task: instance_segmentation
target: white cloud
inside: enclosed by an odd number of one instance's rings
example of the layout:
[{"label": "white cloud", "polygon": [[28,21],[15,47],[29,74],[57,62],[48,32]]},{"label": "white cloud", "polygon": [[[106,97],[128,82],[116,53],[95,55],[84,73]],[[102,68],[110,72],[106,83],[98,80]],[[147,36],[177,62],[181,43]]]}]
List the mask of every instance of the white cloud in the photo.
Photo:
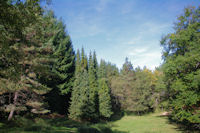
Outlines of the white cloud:
[{"label": "white cloud", "polygon": [[133,50],[129,52],[130,57],[131,56],[135,56],[136,55],[145,53],[147,50],[147,48],[140,48]]},{"label": "white cloud", "polygon": [[107,7],[108,3],[112,0],[99,0],[99,1],[95,8],[98,12],[101,12]]}]

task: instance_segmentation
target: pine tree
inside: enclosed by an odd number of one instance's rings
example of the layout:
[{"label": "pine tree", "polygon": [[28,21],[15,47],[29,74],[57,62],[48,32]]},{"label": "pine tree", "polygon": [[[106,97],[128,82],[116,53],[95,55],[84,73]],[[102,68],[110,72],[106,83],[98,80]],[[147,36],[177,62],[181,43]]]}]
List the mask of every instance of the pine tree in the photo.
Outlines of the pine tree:
[{"label": "pine tree", "polygon": [[81,64],[82,70],[85,70],[83,69],[88,70],[88,63],[87,56],[85,54],[84,48],[82,48],[81,53]]},{"label": "pine tree", "polygon": [[78,48],[76,56],[75,70],[75,76],[81,72],[81,61],[80,52]]},{"label": "pine tree", "polygon": [[57,40],[58,44],[56,50],[54,54],[56,58],[56,62],[53,67],[53,72],[54,72],[58,75],[59,75],[58,87],[60,90],[62,94],[66,94],[71,91],[73,80],[75,66],[75,62],[74,61],[75,57],[71,42],[69,35],[65,35],[65,29],[63,26],[62,22],[60,22],[61,28],[59,28],[60,30],[55,41]]},{"label": "pine tree", "polygon": [[100,65],[98,69],[98,79],[105,78],[106,78],[106,62],[103,60],[101,60],[100,63]]},{"label": "pine tree", "polygon": [[100,79],[99,84],[99,93],[98,91],[99,99],[99,109],[100,115],[101,117],[110,118],[113,113],[112,110],[111,101],[110,90],[108,86],[105,78],[101,78],[103,79]]},{"label": "pine tree", "polygon": [[90,93],[89,82],[88,73],[86,69],[87,67],[87,65],[85,64],[87,60],[86,60],[87,58],[84,53],[84,51],[82,48],[81,59],[80,61],[80,55],[78,50],[77,54],[76,63],[76,68],[74,85],[72,93],[70,111],[69,109],[70,114],[70,118],[77,120],[90,120],[91,114],[93,112],[92,108],[93,109],[91,105],[92,102],[89,101],[90,95],[89,97]]},{"label": "pine tree", "polygon": [[98,91],[99,107],[99,112],[101,117],[109,118],[113,113],[112,110],[111,99],[111,97],[110,93],[111,95],[110,88],[109,89],[107,81],[106,76],[106,62],[103,60],[101,60],[100,67],[98,73]]},{"label": "pine tree", "polygon": [[52,66],[52,73],[54,73],[54,77],[52,79],[47,85],[54,89],[46,95],[46,100],[47,100],[50,106],[51,111],[56,112],[63,114],[66,114],[66,111],[69,105],[69,101],[70,99],[73,82],[75,68],[75,64],[74,59],[75,57],[71,42],[69,35],[67,35],[65,29],[66,31],[65,26],[62,21],[58,21],[55,16],[53,12],[54,11],[48,11],[45,16],[44,18],[48,23],[45,28],[46,30],[51,32],[51,37],[49,41],[54,49],[53,57],[54,57],[55,62]]},{"label": "pine tree", "polygon": [[90,121],[94,119],[95,117],[94,102],[89,100],[93,100],[91,94],[89,86],[89,81],[88,74],[87,70],[84,69],[82,75],[81,74],[80,90],[80,98],[79,96],[80,101],[79,105],[81,112],[80,118],[81,120],[85,120]]},{"label": "pine tree", "polygon": [[21,111],[26,110],[31,107],[33,113],[42,113],[47,112],[41,109],[42,104],[43,106],[41,95],[49,91],[51,88],[47,87],[40,79],[40,77],[44,77],[45,74],[46,79],[51,78],[51,74],[52,54],[53,50],[51,44],[47,43],[49,38],[48,38],[43,26],[45,23],[43,16],[42,9],[40,5],[39,0],[31,1],[16,1],[10,2],[6,1],[0,1],[1,11],[0,20],[0,26],[2,30],[1,34],[0,45],[0,90],[4,90],[4,93],[9,92],[13,96],[11,101],[8,105],[4,105],[5,109],[9,111],[9,115],[8,120],[10,120],[16,110]]},{"label": "pine tree", "polygon": [[89,79],[89,90],[90,88],[89,96],[89,100],[88,107],[89,105],[90,118],[92,119],[96,119],[98,115],[98,110],[97,106],[98,102],[97,89],[98,84],[97,83],[97,78],[95,66],[95,61],[94,56],[93,58],[91,53],[90,51],[89,60],[89,67],[88,71]]},{"label": "pine tree", "polygon": [[75,71],[75,78],[73,87],[72,91],[71,102],[69,110],[70,115],[68,116],[71,118],[76,120],[80,119],[81,113],[80,106],[81,108],[80,103],[80,97],[81,93],[80,90],[81,74],[82,76],[81,62],[80,53],[78,49],[77,52],[76,56]]},{"label": "pine tree", "polygon": [[96,54],[95,50],[93,53],[93,57],[94,69],[95,75],[97,80],[98,65]]}]

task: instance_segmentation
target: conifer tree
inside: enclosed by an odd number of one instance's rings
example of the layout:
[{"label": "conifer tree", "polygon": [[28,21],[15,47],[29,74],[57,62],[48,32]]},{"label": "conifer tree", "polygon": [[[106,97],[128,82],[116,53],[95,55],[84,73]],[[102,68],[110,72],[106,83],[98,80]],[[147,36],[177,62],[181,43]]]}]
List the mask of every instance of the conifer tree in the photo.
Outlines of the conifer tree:
[{"label": "conifer tree", "polygon": [[89,67],[88,71],[89,81],[89,90],[90,88],[89,95],[89,103],[88,103],[90,115],[91,119],[93,119],[97,118],[98,113],[97,102],[98,104],[97,89],[98,86],[97,81],[97,77],[95,67],[95,63],[94,65],[95,61],[93,56],[92,58],[92,55],[90,51],[89,60]]},{"label": "conifer tree", "polygon": [[100,65],[98,69],[98,79],[105,78],[106,78],[106,62],[103,60],[101,60],[100,63]]},{"label": "conifer tree", "polygon": [[0,18],[1,35],[0,42],[0,90],[3,90],[12,94],[11,100],[8,105],[4,105],[5,110],[9,112],[8,120],[10,120],[14,114],[15,111],[22,111],[27,110],[31,107],[31,111],[35,113],[44,113],[44,110],[42,110],[41,105],[43,105],[41,95],[49,91],[51,88],[47,87],[45,83],[40,81],[40,77],[43,77],[45,74],[46,79],[51,78],[51,72],[52,56],[53,50],[50,43],[47,43],[49,39],[47,32],[42,28],[45,23],[43,16],[42,8],[40,5],[39,0],[31,1],[15,1],[11,2],[7,1],[0,1],[0,9],[1,13]]},{"label": "conifer tree", "polygon": [[44,18],[48,23],[45,28],[47,31],[51,31],[51,37],[49,41],[54,49],[53,57],[54,57],[55,62],[52,66],[52,73],[54,73],[54,77],[52,79],[47,85],[54,89],[46,95],[46,100],[47,100],[50,106],[51,111],[63,114],[66,114],[66,111],[68,107],[71,94],[71,92],[73,84],[75,65],[74,59],[75,57],[71,41],[69,35],[67,35],[65,26],[62,21],[58,21],[54,15],[53,11],[48,11],[45,16]]},{"label": "conifer tree", "polygon": [[83,69],[88,70],[88,63],[87,56],[85,54],[84,48],[82,48],[81,53],[81,64],[82,70],[85,70]]},{"label": "conifer tree", "polygon": [[[59,39],[60,39],[55,53],[54,54],[57,59],[56,58],[56,62],[53,67],[53,71],[58,75],[59,75],[58,87],[60,90],[62,94],[66,94],[71,91],[71,87],[72,87],[74,73],[75,67],[75,63],[74,61],[75,57],[71,42],[69,35],[64,35],[66,34],[64,30],[66,29],[63,27],[57,36],[58,38]],[[60,21],[61,25],[62,27],[62,23]],[[63,37],[61,38],[58,37]]]},{"label": "conifer tree", "polygon": [[99,82],[99,89],[98,93],[99,97],[99,109],[100,115],[101,117],[110,118],[113,113],[112,110],[111,99],[110,92],[110,88],[108,86],[105,78],[101,78]]},{"label": "conifer tree", "polygon": [[99,104],[99,108],[100,116],[106,118],[108,118],[113,114],[112,109],[111,101],[111,97],[110,93],[111,95],[110,88],[108,86],[106,75],[106,63],[103,59],[102,61],[101,59],[100,66],[98,73],[98,94]]},{"label": "conifer tree", "polygon": [[70,115],[68,116],[71,118],[77,120],[79,119],[81,115],[80,100],[80,94],[81,96],[80,87],[81,77],[82,73],[81,66],[81,62],[80,53],[78,49],[77,51],[76,57],[75,70],[75,78],[73,87],[72,91],[71,102],[69,110]]},{"label": "conifer tree", "polygon": [[96,54],[95,50],[93,53],[93,58],[94,68],[95,72],[94,70],[96,78],[97,79],[98,65]]},{"label": "conifer tree", "polygon": [[79,50],[77,53],[76,64],[76,68],[74,85],[72,93],[70,111],[69,109],[70,114],[70,118],[77,120],[90,120],[91,114],[92,113],[94,112],[91,107],[92,107],[91,104],[92,102],[89,101],[90,95],[89,97],[90,93],[89,83],[88,74],[87,69],[86,71],[87,66],[85,63],[87,62],[87,58],[85,54],[84,53],[84,49],[82,49],[81,57],[81,61],[80,58]]},{"label": "conifer tree", "polygon": [[85,120],[90,121],[94,119],[95,117],[94,102],[89,100],[93,100],[90,90],[89,85],[88,73],[86,69],[84,69],[81,76],[80,86],[79,90],[80,88],[80,95],[79,99],[80,99],[79,107],[78,110],[80,107],[81,112],[80,117],[81,120]]}]

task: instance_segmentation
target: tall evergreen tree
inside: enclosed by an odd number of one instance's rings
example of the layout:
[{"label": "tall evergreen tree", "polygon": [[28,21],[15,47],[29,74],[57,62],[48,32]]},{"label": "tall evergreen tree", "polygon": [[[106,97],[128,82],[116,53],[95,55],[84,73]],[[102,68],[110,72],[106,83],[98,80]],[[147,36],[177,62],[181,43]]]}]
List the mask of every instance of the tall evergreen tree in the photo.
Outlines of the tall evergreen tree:
[{"label": "tall evergreen tree", "polygon": [[94,70],[96,78],[97,79],[98,74],[97,76],[98,68],[98,63],[96,55],[96,52],[94,50],[93,54],[93,58],[94,68],[95,72]]},{"label": "tall evergreen tree", "polygon": [[50,106],[50,110],[60,113],[65,114],[68,107],[71,94],[72,86],[73,86],[73,82],[75,67],[75,63],[74,61],[75,57],[71,41],[69,35],[66,34],[66,30],[65,26],[62,21],[58,21],[54,15],[53,11],[48,11],[45,17],[44,18],[48,23],[45,28],[47,30],[52,32],[49,42],[52,43],[52,47],[54,47],[54,52],[53,54],[55,62],[52,67],[52,72],[53,72],[55,76],[54,77],[48,85],[54,89],[45,96],[47,96],[47,100]]},{"label": "tall evergreen tree", "polygon": [[80,119],[81,113],[80,106],[81,108],[80,103],[80,94],[81,96],[80,87],[81,77],[82,73],[81,66],[81,62],[80,53],[78,49],[77,51],[76,58],[75,73],[75,78],[72,92],[71,101],[70,107],[69,109],[69,113],[70,113],[69,117],[73,119]]},{"label": "tall evergreen tree", "polygon": [[89,58],[89,67],[88,71],[89,81],[89,90],[90,88],[89,95],[89,101],[88,105],[90,109],[90,111],[89,109],[91,119],[96,119],[98,115],[98,109],[97,107],[98,103],[97,88],[98,87],[97,78],[95,66],[95,61],[94,56],[93,58],[91,53],[90,51]]},{"label": "tall evergreen tree", "polygon": [[40,77],[46,76],[48,80],[51,76],[51,65],[53,62],[51,57],[53,50],[51,44],[47,43],[49,38],[46,31],[45,33],[42,26],[46,23],[43,18],[43,12],[39,2],[39,0],[31,1],[16,1],[10,2],[6,0],[0,2],[1,9],[0,22],[0,26],[2,30],[1,34],[0,45],[0,89],[11,94],[11,98],[14,99],[9,101],[8,105],[4,105],[4,109],[9,112],[8,120],[11,119],[15,111],[22,111],[26,110],[31,107],[32,109],[31,111],[35,113],[45,113],[40,109],[41,105],[43,105],[41,95],[44,94],[50,90],[44,83],[40,81]]},{"label": "tall evergreen tree", "polygon": [[88,70],[88,64],[87,55],[85,55],[84,47],[83,49],[82,47],[81,54],[81,64],[82,70],[85,70],[83,69]]},{"label": "tall evergreen tree", "polygon": [[85,54],[84,53],[84,49],[82,49],[81,57],[81,61],[80,58],[79,52],[77,52],[76,65],[75,80],[73,89],[72,93],[70,111],[69,109],[70,114],[70,118],[77,120],[91,120],[90,116],[94,115],[90,113],[94,113],[93,109],[93,101],[92,103],[89,99],[91,98],[90,95],[89,81],[87,69],[87,58]]},{"label": "tall evergreen tree", "polygon": [[98,79],[105,78],[107,77],[106,72],[106,62],[103,60],[101,60],[100,63],[100,65],[98,69]]},{"label": "tall evergreen tree", "polygon": [[110,92],[110,88],[108,86],[105,78],[101,78],[99,82],[99,89],[98,93],[99,97],[99,109],[100,115],[101,117],[110,118],[113,113],[112,110],[111,99]]},{"label": "tall evergreen tree", "polygon": [[106,62],[103,60],[101,60],[99,69],[98,70],[98,93],[99,105],[99,109],[100,115],[101,117],[110,118],[110,116],[114,113],[112,112],[111,97],[111,92],[109,87],[108,86],[106,75]]}]

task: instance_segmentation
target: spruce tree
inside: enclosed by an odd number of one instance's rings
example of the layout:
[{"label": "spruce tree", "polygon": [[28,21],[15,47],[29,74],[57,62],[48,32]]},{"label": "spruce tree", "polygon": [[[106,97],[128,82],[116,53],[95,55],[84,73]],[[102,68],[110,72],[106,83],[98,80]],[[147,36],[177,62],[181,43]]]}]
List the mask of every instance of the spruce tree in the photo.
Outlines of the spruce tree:
[{"label": "spruce tree", "polygon": [[78,49],[77,51],[76,57],[75,70],[75,78],[73,87],[72,91],[71,102],[69,110],[70,115],[68,116],[71,118],[76,120],[80,119],[81,114],[80,101],[80,93],[81,95],[80,89],[80,85],[82,72],[81,67],[81,62],[80,53]]},{"label": "spruce tree", "polygon": [[95,75],[97,80],[98,75],[97,77],[98,68],[98,64],[96,54],[95,50],[93,53],[93,57],[94,69]]},{"label": "spruce tree", "polygon": [[89,60],[89,67],[88,71],[89,79],[89,90],[90,88],[89,95],[89,100],[88,107],[89,105],[90,118],[92,119],[96,119],[98,114],[98,110],[97,106],[98,102],[97,91],[98,84],[97,83],[97,77],[95,67],[95,63],[94,65],[95,61],[93,56],[92,58],[92,55],[90,51]]},{"label": "spruce tree", "polygon": [[87,64],[84,64],[87,62],[87,58],[85,54],[84,53],[84,49],[82,49],[81,57],[81,61],[79,51],[77,52],[76,65],[75,79],[72,93],[70,111],[69,109],[70,114],[69,117],[75,120],[90,120],[91,114],[93,111],[91,107],[92,103],[91,105],[92,102],[89,101],[90,95],[89,81],[87,69]]},{"label": "spruce tree", "polygon": [[53,55],[55,62],[52,66],[52,72],[54,75],[52,79],[47,85],[54,89],[46,95],[46,100],[47,100],[50,106],[51,111],[63,114],[66,114],[67,109],[69,105],[69,101],[70,99],[73,82],[75,67],[75,63],[74,61],[75,57],[71,42],[70,37],[71,36],[67,35],[65,26],[62,21],[58,21],[55,16],[53,12],[54,11],[48,11],[45,16],[44,18],[48,23],[45,28],[46,30],[51,32],[51,37],[49,41],[54,49]]},{"label": "spruce tree", "polygon": [[99,68],[98,69],[98,79],[105,78],[106,78],[106,62],[105,61],[101,59]]},{"label": "spruce tree", "polygon": [[93,100],[91,94],[89,86],[89,81],[88,74],[87,70],[84,69],[81,76],[80,89],[79,87],[80,91],[80,98],[79,96],[80,101],[79,106],[81,111],[80,118],[81,120],[85,120],[90,121],[94,119],[95,117],[94,102],[89,100]]},{"label": "spruce tree", "polygon": [[40,77],[44,77],[45,74],[46,79],[51,78],[51,64],[53,63],[52,56],[53,51],[52,44],[48,43],[49,37],[43,26],[45,23],[43,16],[42,8],[39,0],[31,1],[15,1],[11,2],[7,1],[0,1],[0,13],[1,11],[0,20],[1,34],[0,43],[0,90],[4,90],[4,93],[8,92],[12,94],[10,98],[13,99],[8,102],[8,105],[3,105],[9,113],[8,121],[10,120],[14,114],[15,111],[24,111],[31,108],[31,112],[36,113],[46,113],[41,107],[43,104],[41,95],[51,90],[45,83],[40,80]]},{"label": "spruce tree", "polygon": [[111,99],[111,92],[109,87],[108,86],[106,75],[106,62],[103,60],[101,60],[100,67],[98,70],[98,94],[99,104],[99,108],[100,116],[106,118],[111,118],[109,117],[113,114],[112,110]]},{"label": "spruce tree", "polygon": [[101,117],[110,118],[113,113],[112,110],[111,99],[110,92],[110,88],[108,86],[105,78],[101,78],[99,82],[99,89],[98,93],[99,97],[99,109],[100,115]]},{"label": "spruce tree", "polygon": [[[53,72],[55,72],[58,76],[59,74],[59,80],[57,84],[59,89],[60,90],[62,94],[66,94],[71,91],[73,80],[74,73],[75,67],[75,63],[74,61],[75,57],[71,42],[69,35],[66,35],[64,26],[63,28],[61,28],[58,35],[57,34],[58,39],[61,39],[57,42],[59,43],[54,54],[56,58],[56,62],[53,67]],[[62,22],[60,22],[61,24],[59,25],[63,26]]]},{"label": "spruce tree", "polygon": [[85,54],[84,48],[82,48],[81,53],[81,64],[82,70],[85,70],[83,69],[88,70],[88,63],[87,56]]}]

